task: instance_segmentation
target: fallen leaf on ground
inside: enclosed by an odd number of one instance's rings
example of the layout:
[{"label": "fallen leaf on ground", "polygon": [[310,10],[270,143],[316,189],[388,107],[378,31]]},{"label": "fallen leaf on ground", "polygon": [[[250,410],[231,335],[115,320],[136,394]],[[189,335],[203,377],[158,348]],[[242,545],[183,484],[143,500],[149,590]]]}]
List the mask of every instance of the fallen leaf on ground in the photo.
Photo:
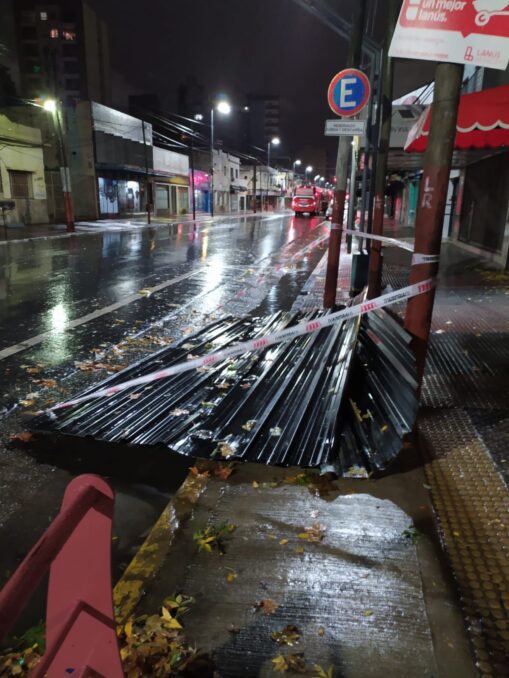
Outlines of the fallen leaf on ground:
[{"label": "fallen leaf on ground", "polygon": [[270,599],[263,599],[253,606],[262,611],[266,615],[273,614],[279,606],[279,604]]},{"label": "fallen leaf on ground", "polygon": [[333,666],[329,666],[327,670],[318,664],[314,664],[313,669],[312,678],[333,678]]},{"label": "fallen leaf on ground", "polygon": [[256,420],[249,420],[242,425],[242,429],[243,429],[247,431],[251,431],[254,427],[256,424]]},{"label": "fallen leaf on ground", "polygon": [[133,393],[129,395],[129,399],[132,400],[138,400],[141,396],[143,394],[139,393]]},{"label": "fallen leaf on ground", "polygon": [[259,483],[257,481],[253,480],[252,483],[252,487],[256,489],[259,488]]},{"label": "fallen leaf on ground", "polygon": [[34,367],[30,367],[26,368],[26,372],[29,374],[36,374],[40,373],[41,370],[41,366],[36,366]]},{"label": "fallen leaf on ground", "polygon": [[312,542],[320,542],[324,538],[325,532],[325,528],[318,523],[314,523],[311,527],[307,527],[303,533],[299,533],[298,536],[300,538]]},{"label": "fallen leaf on ground", "polygon": [[200,551],[211,553],[215,547],[222,555],[224,552],[224,542],[236,528],[236,525],[226,522],[216,526],[212,525],[208,526],[201,530],[197,530],[193,535],[193,539],[198,546]]},{"label": "fallen leaf on ground", "polygon": [[153,290],[149,288],[144,288],[138,291],[138,293],[142,296],[147,296],[147,297],[151,295]]},{"label": "fallen leaf on ground", "polygon": [[27,408],[27,407],[31,407],[35,405],[35,400],[33,399],[23,399],[25,400],[20,400],[19,403],[21,406]]},{"label": "fallen leaf on ground", "polygon": [[289,543],[289,540],[287,539],[281,539],[279,542],[280,545],[285,545]]},{"label": "fallen leaf on ground", "polygon": [[27,431],[23,431],[12,435],[10,436],[10,440],[24,442],[29,442],[33,439],[33,435],[32,433]]},{"label": "fallen leaf on ground", "polygon": [[274,671],[283,673],[288,671],[288,664],[285,656],[279,655],[272,659],[273,667]]},{"label": "fallen leaf on ground", "polygon": [[162,609],[162,617],[164,621],[168,626],[168,628],[175,629],[182,629],[182,625],[179,622],[175,617],[171,615],[167,608],[163,606]]},{"label": "fallen leaf on ground", "polygon": [[203,471],[202,473],[198,467],[194,466],[189,468],[191,475],[192,475],[196,477],[200,477],[204,478],[206,477],[210,477],[210,475],[209,471]]},{"label": "fallen leaf on ground", "polygon": [[292,646],[299,642],[301,636],[301,632],[296,625],[289,624],[280,631],[273,631],[271,635],[272,640],[276,642],[281,645],[285,645]]},{"label": "fallen leaf on ground", "polygon": [[233,583],[236,579],[238,575],[237,574],[234,569],[228,568],[227,569],[229,570],[227,575],[226,578],[227,582],[229,583]]},{"label": "fallen leaf on ground", "polygon": [[325,628],[323,627],[319,627],[318,631],[318,635],[321,637],[323,637],[325,634]]},{"label": "fallen leaf on ground", "polygon": [[367,609],[362,612],[362,613],[364,617],[369,617],[373,615],[374,614],[372,609]]},{"label": "fallen leaf on ground", "polygon": [[273,437],[280,437],[282,434],[282,430],[280,427],[276,426],[277,427],[272,427],[270,430],[270,435]]},{"label": "fallen leaf on ground", "polygon": [[213,476],[220,479],[225,480],[229,478],[233,474],[233,469],[232,467],[224,465],[220,463],[213,468]]},{"label": "fallen leaf on ground", "polygon": [[34,380],[34,383],[38,383],[37,384],[47,388],[53,388],[57,386],[57,382],[55,379],[51,379],[47,378],[49,379],[38,379]]},{"label": "fallen leaf on ground", "polygon": [[294,551],[295,553],[299,555],[303,555],[305,552],[304,548],[302,547],[297,547]]}]

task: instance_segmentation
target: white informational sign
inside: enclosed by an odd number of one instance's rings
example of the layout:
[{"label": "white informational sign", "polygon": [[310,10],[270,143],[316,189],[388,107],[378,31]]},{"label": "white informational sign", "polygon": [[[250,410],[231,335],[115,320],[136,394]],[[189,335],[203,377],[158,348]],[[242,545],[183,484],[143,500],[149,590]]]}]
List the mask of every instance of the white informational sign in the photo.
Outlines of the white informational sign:
[{"label": "white informational sign", "polygon": [[509,0],[404,0],[388,55],[394,57],[466,64],[506,70],[509,60]]},{"label": "white informational sign", "polygon": [[326,120],[325,129],[325,136],[362,136],[365,134],[366,124],[366,120],[353,120],[332,119]]}]

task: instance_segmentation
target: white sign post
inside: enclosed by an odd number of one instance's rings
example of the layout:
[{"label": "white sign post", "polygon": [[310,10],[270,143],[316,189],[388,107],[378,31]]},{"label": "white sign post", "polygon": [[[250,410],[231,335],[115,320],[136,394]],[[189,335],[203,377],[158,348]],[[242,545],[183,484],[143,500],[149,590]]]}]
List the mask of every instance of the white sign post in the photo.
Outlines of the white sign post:
[{"label": "white sign post", "polygon": [[505,70],[509,62],[509,0],[404,0],[389,52],[389,56],[396,57],[483,66],[489,68]]},{"label": "white sign post", "polygon": [[325,129],[325,136],[364,136],[366,127],[366,120],[352,120],[330,119],[326,120]]}]

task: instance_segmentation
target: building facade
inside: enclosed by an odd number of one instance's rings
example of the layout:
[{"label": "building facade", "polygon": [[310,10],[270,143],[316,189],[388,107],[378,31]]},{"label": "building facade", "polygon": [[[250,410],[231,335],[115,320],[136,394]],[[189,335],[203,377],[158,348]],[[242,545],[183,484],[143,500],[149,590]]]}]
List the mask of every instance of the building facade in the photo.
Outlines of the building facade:
[{"label": "building facade", "polygon": [[44,165],[41,133],[39,129],[14,122],[5,115],[0,115],[0,201],[12,201],[15,209],[6,213],[6,223],[33,224],[48,223],[47,197],[44,170]]},{"label": "building facade", "polygon": [[214,168],[214,206],[217,213],[237,212],[240,208],[240,194],[244,187],[243,183],[240,176],[240,158],[222,150],[214,150],[213,154]]},{"label": "building facade", "polygon": [[154,216],[164,217],[184,215],[190,211],[189,176],[189,158],[185,155],[166,149],[153,147],[153,176]]},{"label": "building facade", "polygon": [[46,3],[32,0],[13,0],[17,56],[19,67],[19,94],[30,99],[47,96],[58,97],[64,105],[75,105],[78,101],[90,99],[105,104],[110,100],[110,69],[108,36],[106,24],[84,0],[52,0]]}]

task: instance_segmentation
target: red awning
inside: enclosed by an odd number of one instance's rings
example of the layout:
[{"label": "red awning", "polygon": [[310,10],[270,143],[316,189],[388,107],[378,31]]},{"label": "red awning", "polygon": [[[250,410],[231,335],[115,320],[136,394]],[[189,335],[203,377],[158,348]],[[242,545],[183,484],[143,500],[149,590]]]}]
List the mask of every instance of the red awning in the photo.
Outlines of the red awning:
[{"label": "red awning", "polygon": [[[463,150],[473,148],[477,149],[509,147],[509,85],[489,89],[461,96],[458,114],[457,131],[454,148]],[[422,152],[426,150],[432,114],[432,106],[428,106],[410,131],[407,140],[404,151],[409,152]]]}]

